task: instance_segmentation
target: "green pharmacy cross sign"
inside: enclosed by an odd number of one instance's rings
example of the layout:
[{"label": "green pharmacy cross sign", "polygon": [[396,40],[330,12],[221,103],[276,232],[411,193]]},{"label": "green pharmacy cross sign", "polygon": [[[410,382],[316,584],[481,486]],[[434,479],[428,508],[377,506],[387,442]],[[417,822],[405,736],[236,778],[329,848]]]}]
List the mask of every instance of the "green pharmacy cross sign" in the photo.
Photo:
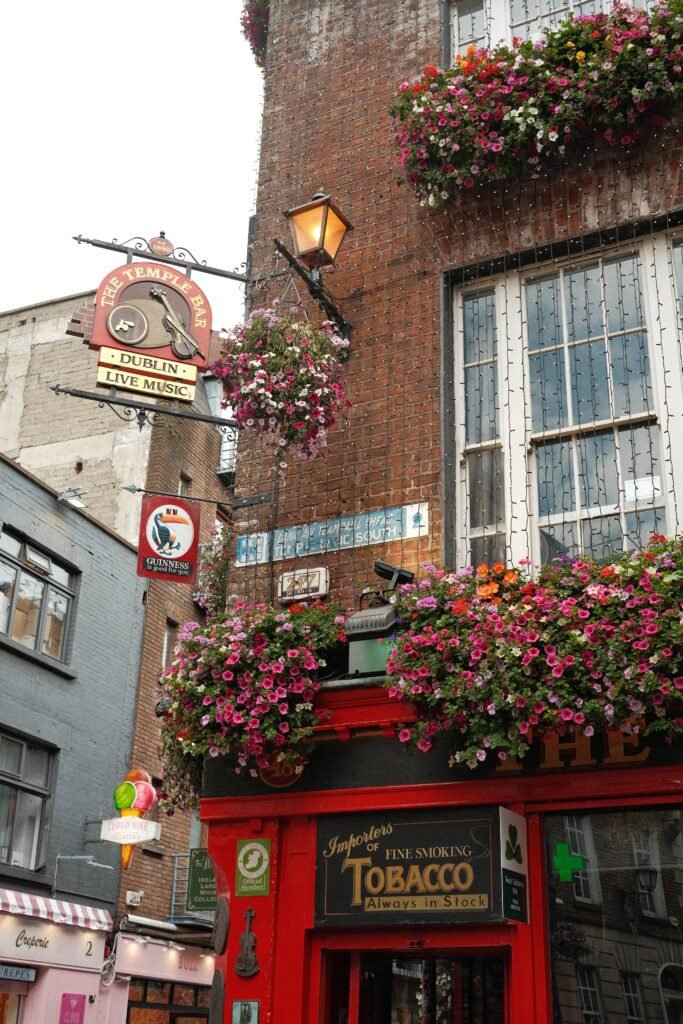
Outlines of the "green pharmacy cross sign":
[{"label": "green pharmacy cross sign", "polygon": [[576,854],[572,854],[567,843],[557,843],[555,847],[555,853],[552,864],[554,868],[558,873],[560,882],[572,882],[575,873],[583,870],[585,865],[584,858]]}]

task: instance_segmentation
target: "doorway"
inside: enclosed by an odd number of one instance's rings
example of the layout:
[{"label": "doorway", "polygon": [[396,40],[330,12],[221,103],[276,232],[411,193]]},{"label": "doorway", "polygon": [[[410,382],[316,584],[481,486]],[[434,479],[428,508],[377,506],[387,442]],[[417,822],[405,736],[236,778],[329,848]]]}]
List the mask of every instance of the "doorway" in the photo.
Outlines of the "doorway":
[{"label": "doorway", "polygon": [[329,982],[327,1008],[324,1024],[508,1024],[505,957],[501,953],[440,954],[401,956],[388,953],[330,954],[327,971]]}]

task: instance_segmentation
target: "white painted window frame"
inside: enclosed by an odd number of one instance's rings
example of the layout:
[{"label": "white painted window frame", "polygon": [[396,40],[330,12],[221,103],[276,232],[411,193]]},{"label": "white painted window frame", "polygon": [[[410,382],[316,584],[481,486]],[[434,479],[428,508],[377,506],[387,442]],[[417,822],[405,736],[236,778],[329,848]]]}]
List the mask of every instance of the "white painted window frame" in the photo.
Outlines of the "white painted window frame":
[{"label": "white painted window frame", "polygon": [[[511,8],[509,0],[484,0],[484,7],[486,19],[486,46],[494,46],[499,42],[511,44],[513,36],[511,21]],[[456,12],[458,0],[451,0],[450,9],[450,23],[451,51],[452,59],[459,51],[459,47],[465,47],[470,40],[459,41],[457,37],[457,19]],[[609,13],[615,0],[603,0],[602,10]],[[652,0],[641,1],[639,6],[652,7]],[[538,37],[541,31],[541,25],[531,36],[532,39]],[[575,0],[569,0],[570,4],[575,5]]]},{"label": "white painted window frame", "polygon": [[[682,523],[675,520],[674,494],[683,503],[683,460],[667,456],[667,452],[683,451],[683,323],[679,317],[673,267],[673,245],[683,240],[683,232],[660,233],[576,257],[476,281],[453,289],[452,316],[456,390],[455,399],[456,421],[454,425],[456,484],[455,503],[456,565],[459,569],[468,563],[469,537],[469,515],[465,457],[470,450],[465,437],[465,399],[463,298],[467,295],[494,290],[498,346],[497,362],[501,444],[503,448],[505,519],[508,525],[505,559],[514,566],[527,557],[535,564],[540,563],[540,542],[534,448],[531,421],[527,331],[525,318],[524,287],[526,282],[565,269],[638,252],[640,259],[647,338],[656,427],[660,438],[661,474],[668,535],[680,532]],[[557,431],[547,430],[544,435],[549,441],[557,436]],[[638,414],[623,421],[638,423]],[[509,529],[514,510],[515,531]],[[577,428],[572,436],[583,433]]]}]

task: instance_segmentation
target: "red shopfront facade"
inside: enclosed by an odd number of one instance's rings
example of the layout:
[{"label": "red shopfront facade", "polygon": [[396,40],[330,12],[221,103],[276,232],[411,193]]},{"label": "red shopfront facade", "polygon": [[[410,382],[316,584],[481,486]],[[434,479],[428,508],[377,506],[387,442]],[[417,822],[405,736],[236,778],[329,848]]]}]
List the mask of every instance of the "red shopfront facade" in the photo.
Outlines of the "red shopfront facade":
[{"label": "red shopfront facade", "polygon": [[[683,1020],[683,831],[680,750],[650,745],[637,736],[557,737],[534,747],[526,766],[508,765],[487,776],[449,768],[446,750],[409,754],[394,740],[395,708],[376,689],[338,689],[324,695],[333,714],[302,777],[289,788],[279,789],[234,775],[218,761],[209,765],[202,805],[220,893],[230,911],[226,947],[218,958],[212,1021],[243,1024],[608,1024],[615,1022],[678,1024]],[[519,861],[528,894],[528,920],[511,920],[500,877],[502,854]],[[519,830],[505,832],[498,825],[501,807],[522,817]]]}]

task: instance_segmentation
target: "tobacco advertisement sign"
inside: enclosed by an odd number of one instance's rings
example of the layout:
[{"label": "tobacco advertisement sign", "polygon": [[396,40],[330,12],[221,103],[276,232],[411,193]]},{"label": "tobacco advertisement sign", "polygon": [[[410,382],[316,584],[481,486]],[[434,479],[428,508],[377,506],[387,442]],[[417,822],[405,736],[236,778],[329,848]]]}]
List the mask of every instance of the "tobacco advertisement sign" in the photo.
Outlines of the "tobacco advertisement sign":
[{"label": "tobacco advertisement sign", "polygon": [[318,822],[315,919],[317,926],[373,926],[382,924],[451,923],[498,921],[502,920],[500,864],[499,821],[498,807],[400,812],[381,812],[349,816],[321,817]]}]

